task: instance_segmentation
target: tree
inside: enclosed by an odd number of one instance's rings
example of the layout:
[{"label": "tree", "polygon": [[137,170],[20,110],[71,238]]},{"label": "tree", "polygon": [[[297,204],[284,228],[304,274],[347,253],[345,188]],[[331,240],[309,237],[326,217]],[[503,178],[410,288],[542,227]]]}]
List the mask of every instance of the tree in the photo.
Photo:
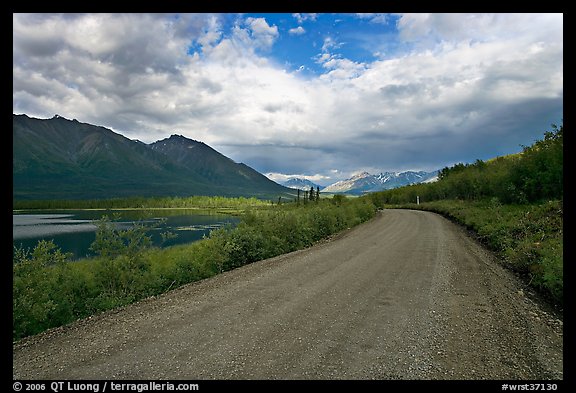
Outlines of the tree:
[{"label": "tree", "polygon": [[105,215],[98,221],[97,225],[96,238],[90,247],[92,251],[101,256],[109,258],[114,258],[121,255],[125,255],[132,259],[151,245],[151,238],[145,234],[149,228],[142,224],[134,224],[131,228],[124,230],[118,230],[112,222],[109,217]]},{"label": "tree", "polygon": [[521,158],[512,169],[510,174],[511,182],[519,197],[519,202],[529,201],[530,202],[546,198],[563,198],[563,125],[559,126],[552,124],[553,131],[545,131],[543,140],[536,141],[532,146],[523,146],[523,152]]},{"label": "tree", "polygon": [[462,163],[458,163],[451,167],[446,167],[440,170],[438,174],[439,181],[440,180],[444,179],[448,176],[462,171],[468,166],[466,164]]}]

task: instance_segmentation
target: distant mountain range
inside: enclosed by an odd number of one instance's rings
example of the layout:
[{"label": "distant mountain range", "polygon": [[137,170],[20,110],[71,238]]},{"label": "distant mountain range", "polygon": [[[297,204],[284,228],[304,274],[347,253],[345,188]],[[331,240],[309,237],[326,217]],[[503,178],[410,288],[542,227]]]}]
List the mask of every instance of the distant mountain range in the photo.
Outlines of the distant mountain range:
[{"label": "distant mountain range", "polygon": [[372,175],[366,172],[355,175],[349,179],[340,181],[321,189],[322,192],[331,193],[342,193],[354,195],[360,195],[371,192],[375,192],[404,186],[412,184],[437,181],[438,175],[438,171],[429,172],[421,171],[406,171],[404,172],[384,172],[377,175]]},{"label": "distant mountain range", "polygon": [[297,178],[293,178],[280,184],[284,185],[283,186],[295,189],[306,190],[310,190],[311,187],[315,189],[315,190],[318,188],[322,189],[323,187],[306,179]]},{"label": "distant mountain range", "polygon": [[246,165],[235,162],[203,143],[177,135],[149,144],[129,139],[106,128],[63,118],[57,115],[50,119],[37,119],[22,115],[13,115],[13,199],[79,199],[139,196],[178,196],[201,195],[250,196],[275,199],[281,196],[292,198],[295,194],[293,190],[278,184]]}]

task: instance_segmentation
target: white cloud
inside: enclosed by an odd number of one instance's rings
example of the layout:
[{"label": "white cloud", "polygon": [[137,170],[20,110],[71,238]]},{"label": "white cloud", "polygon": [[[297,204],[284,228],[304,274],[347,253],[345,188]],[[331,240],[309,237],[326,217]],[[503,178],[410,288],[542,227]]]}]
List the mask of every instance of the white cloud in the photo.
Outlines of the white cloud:
[{"label": "white cloud", "polygon": [[211,47],[215,45],[222,37],[222,27],[217,17],[212,15],[211,17],[207,18],[205,27],[202,35],[197,40],[199,44],[203,47]]},{"label": "white cloud", "polygon": [[252,18],[250,17],[246,19],[246,22],[249,27],[251,31],[251,36],[254,41],[254,45],[261,48],[269,49],[273,44],[279,35],[277,26],[269,26],[264,18]]},{"label": "white cloud", "polygon": [[315,21],[317,18],[318,14],[316,13],[293,13],[292,16],[297,20],[299,24],[301,24],[306,21],[310,20],[311,21]]},{"label": "white cloud", "polygon": [[324,53],[317,55],[315,59],[316,63],[322,64],[326,62],[331,60],[335,56],[328,54],[330,53]]},{"label": "white cloud", "polygon": [[299,174],[293,174],[271,173],[267,173],[266,176],[270,179],[278,183],[283,183],[291,179],[299,178],[300,179],[305,179],[320,185],[324,186],[335,182],[334,178],[320,174],[309,175]]},{"label": "white cloud", "polygon": [[362,74],[366,69],[366,64],[357,62],[344,58],[339,55],[330,53],[333,49],[337,49],[341,47],[343,43],[338,42],[331,37],[325,37],[323,42],[322,53],[314,57],[315,62],[322,65],[322,67],[330,71],[320,76],[320,79],[327,80],[356,78]]},{"label": "white cloud", "polygon": [[331,37],[326,37],[323,42],[322,49],[321,47],[322,52],[327,53],[331,51],[332,49],[336,49],[340,48],[343,44],[338,42],[334,39]]},{"label": "white cloud", "polygon": [[322,79],[351,79],[356,78],[363,74],[366,69],[366,65],[364,63],[360,63],[354,62],[348,59],[344,59],[332,57],[326,61],[322,63],[322,66],[327,69],[332,70],[327,73],[321,76]]},{"label": "white cloud", "polygon": [[[554,119],[549,115],[562,110],[563,82],[563,15],[534,14],[458,15],[403,15],[398,23],[401,38],[413,46],[399,57],[384,58],[368,63],[357,62],[332,53],[342,44],[327,36],[316,59],[324,73],[315,78],[285,71],[266,57],[279,37],[278,29],[262,18],[238,19],[231,31],[225,32],[219,15],[187,15],[177,18],[171,15],[13,15],[13,111],[37,117],[51,117],[55,114],[113,128],[129,137],[151,142],[176,132],[205,142],[235,160],[244,162],[263,172],[280,174],[317,173],[306,178],[320,183],[322,176],[336,180],[364,167],[384,170],[433,169],[465,159],[499,154],[503,149],[531,143]],[[191,44],[198,44],[198,54],[188,55]]]},{"label": "white cloud", "polygon": [[380,13],[357,13],[355,14],[358,18],[362,19],[366,19],[373,23],[379,23],[384,24],[388,23],[389,19],[388,14]]},{"label": "white cloud", "polygon": [[299,27],[289,29],[289,34],[294,35],[301,35],[305,33],[307,31],[301,26],[297,26]]},{"label": "white cloud", "polygon": [[403,14],[397,23],[402,38],[409,41],[420,41],[427,44],[431,44],[441,41],[457,42],[461,41],[472,42],[478,41],[483,42],[507,40],[521,40],[525,39],[532,40],[536,37],[546,37],[545,41],[562,41],[562,30],[557,27],[563,23],[561,14],[510,14],[506,13],[492,14],[472,14],[444,13],[423,14]]},{"label": "white cloud", "polygon": [[[279,35],[277,26],[270,26],[264,18],[254,18],[250,17],[243,20],[239,19],[232,28],[229,36],[223,38],[222,26],[219,20],[214,16],[208,19],[208,23],[203,34],[197,41],[201,46],[203,54],[213,62],[223,64],[232,65],[245,60],[255,61],[255,51],[258,50],[268,52],[272,47]],[[261,58],[261,63],[267,63],[266,58]]]}]

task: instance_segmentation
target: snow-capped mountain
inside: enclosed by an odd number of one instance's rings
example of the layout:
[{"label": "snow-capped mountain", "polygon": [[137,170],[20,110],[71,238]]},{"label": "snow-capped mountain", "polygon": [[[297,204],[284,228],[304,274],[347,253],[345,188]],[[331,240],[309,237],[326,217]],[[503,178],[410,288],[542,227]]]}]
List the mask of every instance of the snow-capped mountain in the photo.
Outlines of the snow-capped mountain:
[{"label": "snow-capped mountain", "polygon": [[382,183],[377,177],[370,174],[366,172],[362,172],[353,176],[349,179],[339,181],[326,187],[322,190],[323,192],[342,193],[362,194],[364,192],[370,192],[367,190],[371,190],[379,187]]},{"label": "snow-capped mountain", "polygon": [[318,186],[321,190],[322,187],[314,183],[309,180],[300,178],[293,178],[281,183],[281,184],[286,187],[303,190],[309,190],[312,186],[315,190]]},{"label": "snow-capped mountain", "polygon": [[384,172],[377,175],[372,175],[366,172],[359,173],[348,179],[337,182],[322,189],[322,192],[339,193],[346,193],[356,195],[360,195],[366,193],[401,187],[407,185],[419,183],[437,181],[438,171],[429,172],[421,171],[406,171],[404,172]]}]

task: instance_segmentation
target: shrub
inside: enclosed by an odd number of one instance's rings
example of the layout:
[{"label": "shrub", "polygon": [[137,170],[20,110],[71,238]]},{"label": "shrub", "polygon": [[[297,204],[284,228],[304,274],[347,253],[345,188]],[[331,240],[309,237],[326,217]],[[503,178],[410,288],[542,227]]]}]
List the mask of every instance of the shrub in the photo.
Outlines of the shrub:
[{"label": "shrub", "polygon": [[52,242],[40,241],[33,251],[15,249],[13,259],[13,336],[15,340],[98,312],[125,305],[140,299],[253,262],[303,248],[338,231],[365,221],[374,215],[376,209],[371,198],[364,197],[351,200],[345,198],[325,199],[299,206],[288,204],[247,211],[237,228],[227,227],[212,231],[209,237],[195,243],[159,249],[150,247],[150,239],[145,234],[147,228],[140,225],[121,231],[108,217],[103,217],[98,223],[97,233],[92,248],[99,256],[69,263],[69,255],[63,254]]},{"label": "shrub", "polygon": [[13,256],[13,334],[16,338],[39,332],[53,325],[55,320],[61,320],[62,308],[69,306],[57,297],[58,291],[63,292],[57,287],[58,281],[57,276],[60,271],[53,268],[65,269],[64,265],[71,255],[64,254],[50,241],[41,240],[32,251],[15,248]]}]

